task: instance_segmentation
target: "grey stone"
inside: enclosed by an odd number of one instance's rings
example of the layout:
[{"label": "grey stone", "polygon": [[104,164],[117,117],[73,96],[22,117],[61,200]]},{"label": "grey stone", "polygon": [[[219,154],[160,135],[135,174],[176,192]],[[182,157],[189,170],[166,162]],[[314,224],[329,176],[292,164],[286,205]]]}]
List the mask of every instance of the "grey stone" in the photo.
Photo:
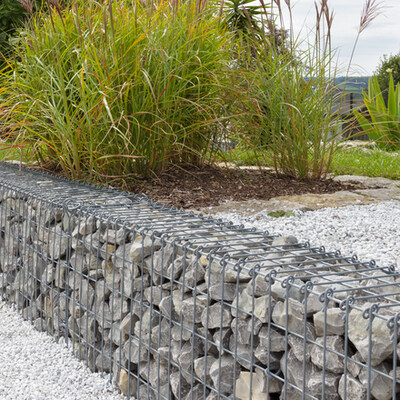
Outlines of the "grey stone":
[{"label": "grey stone", "polygon": [[103,275],[107,284],[111,287],[113,288],[118,287],[120,283],[122,278],[121,273],[122,272],[116,269],[115,269],[113,264],[111,260],[103,260],[102,265]]},{"label": "grey stone", "polygon": [[309,341],[311,340],[315,340],[316,336],[315,337],[315,332],[313,326],[307,321],[307,340],[304,353],[304,338],[299,337],[292,334],[288,336],[288,343],[295,356],[299,361],[303,362],[304,357],[307,363],[311,360],[311,353],[313,346]]},{"label": "grey stone", "polygon": [[172,280],[176,280],[180,278],[182,272],[186,267],[189,263],[189,262],[184,256],[180,256],[178,257],[174,259],[176,260],[172,260],[171,264],[168,266],[166,275]]},{"label": "grey stone", "polygon": [[[393,353],[393,342],[391,339],[391,333],[384,319],[378,318],[374,318],[372,324],[371,353],[371,366],[376,366],[381,363]],[[350,312],[348,319],[348,337],[360,353],[365,363],[368,362],[368,356],[370,343],[369,338],[369,332],[367,328],[371,322],[364,318],[361,311],[354,309]]]},{"label": "grey stone", "polygon": [[238,299],[234,299],[232,303],[231,313],[234,317],[245,318],[249,318],[247,317],[253,315],[256,317],[263,323],[268,322],[270,315],[269,310],[270,306],[272,307],[276,304],[268,296],[264,296],[253,299],[251,295],[249,295],[247,291],[243,290]]},{"label": "grey stone", "polygon": [[36,220],[37,221],[39,226],[43,226],[48,227],[52,223],[61,221],[62,217],[62,210],[58,209],[52,209],[41,207],[40,209],[36,210],[35,216]]},{"label": "grey stone", "polygon": [[283,328],[287,326],[290,331],[297,333],[301,335],[304,330],[305,319],[304,321],[304,306],[296,300],[290,298],[284,302],[280,302],[276,303],[272,313],[272,321]]},{"label": "grey stone", "polygon": [[187,395],[182,399],[185,400],[204,400],[204,395],[207,395],[209,391],[209,390],[204,387],[203,385],[199,384],[195,384],[191,389]]},{"label": "grey stone", "polygon": [[77,324],[79,328],[78,332],[84,340],[88,343],[93,345],[100,341],[101,337],[97,327],[97,323],[93,316],[90,316],[86,314],[77,319]]},{"label": "grey stone", "polygon": [[66,262],[61,261],[57,262],[55,271],[54,280],[55,286],[60,287],[58,288],[63,289],[65,288],[66,280],[66,275],[67,267],[65,263]]},{"label": "grey stone", "polygon": [[111,361],[108,355],[106,356],[107,355],[98,354],[95,361],[96,371],[108,373],[112,372],[111,371]]},{"label": "grey stone", "polygon": [[[170,341],[170,323],[167,319],[163,318],[160,323],[160,324],[154,327],[151,332],[151,343],[154,348],[159,349],[157,348],[168,346],[168,345]],[[155,358],[159,355],[155,354],[154,356]]]},{"label": "grey stone", "polygon": [[[55,275],[55,271],[56,272],[52,264],[48,264],[50,265],[47,265],[42,274],[41,281],[42,286],[42,290],[46,290],[45,289],[46,284],[48,286],[54,281],[56,273]],[[1,278],[0,276],[0,280],[1,282]]]},{"label": "grey stone", "polygon": [[68,238],[66,234],[62,230],[61,224],[56,226],[56,228],[51,230],[49,236],[49,245],[48,249],[50,258],[54,260],[57,260],[62,257],[65,256],[68,244]]},{"label": "grey stone", "polygon": [[194,360],[194,371],[197,377],[204,382],[211,386],[212,382],[210,374],[211,365],[218,360],[214,356],[208,355],[210,356],[205,356],[198,358]]},{"label": "grey stone", "polygon": [[260,320],[256,318],[252,319],[250,318],[246,319],[236,318],[232,319],[231,328],[237,338],[237,341],[242,344],[248,344],[250,341],[252,335],[257,335],[261,328],[262,324]]},{"label": "grey stone", "polygon": [[172,317],[173,313],[173,307],[172,296],[168,295],[170,296],[163,297],[160,301],[159,305],[158,305],[160,310],[163,315],[168,317]]},{"label": "grey stone", "polygon": [[173,290],[172,294],[172,298],[175,312],[179,315],[180,314],[182,309],[182,305],[183,301],[190,298],[191,297],[190,295],[186,293],[182,293],[182,290]]},{"label": "grey stone", "polygon": [[[220,359],[215,361],[211,366],[210,371],[210,375],[213,382],[215,388],[219,388],[222,394],[226,394],[229,395],[233,393],[233,388],[235,383],[234,368],[235,364],[235,360],[231,356],[223,355]],[[239,371],[239,369],[236,370]]]},{"label": "grey stone", "polygon": [[144,293],[143,292],[144,297],[149,303],[154,305],[159,306],[159,305],[163,298],[167,297],[170,292],[166,290],[161,290],[163,289],[159,286],[152,286],[145,288]]},{"label": "grey stone", "polygon": [[129,335],[133,335],[135,325],[138,320],[137,316],[133,314],[127,314],[121,322],[120,324],[114,323],[110,331],[110,340],[118,346],[122,346],[129,338]]},{"label": "grey stone", "polygon": [[229,264],[225,266],[216,261],[213,261],[209,264],[205,264],[207,265],[205,278],[208,280],[210,285],[216,284],[222,282],[230,283],[243,282],[249,282],[251,279],[251,277],[245,269],[241,270],[235,270],[234,266]]},{"label": "grey stone", "polygon": [[318,398],[322,398],[322,388],[324,385],[324,400],[340,400],[338,392],[338,386],[340,378],[340,375],[337,375],[330,372],[326,372],[324,377],[321,371],[316,370],[311,373],[310,377],[307,383],[307,389],[310,394]]},{"label": "grey stone", "polygon": [[101,249],[96,249],[98,254],[102,259],[111,260],[111,259],[115,252],[116,248],[117,247],[113,244],[106,242],[99,248]]},{"label": "grey stone", "polygon": [[157,393],[156,389],[155,389],[150,386],[146,384],[141,384],[140,386],[139,384],[138,395],[137,400],[158,400],[157,397]]},{"label": "grey stone", "polygon": [[236,381],[236,397],[241,400],[264,400],[268,398],[268,393],[279,393],[283,386],[281,382],[274,378],[270,379],[267,386],[267,378],[264,372],[260,369],[256,369],[256,371],[251,373],[246,371],[241,371],[239,377]]},{"label": "grey stone", "polygon": [[297,247],[298,241],[296,237],[292,236],[282,236],[274,238],[271,244],[273,246],[283,247],[285,249],[292,249]]},{"label": "grey stone", "polygon": [[370,382],[368,375],[368,368],[364,368],[360,371],[359,378],[360,381],[363,386],[366,387],[370,384],[370,392],[373,397],[377,400],[388,400],[392,399],[393,379],[386,377],[375,371],[376,370],[387,375],[391,374],[390,373],[390,367],[383,363],[371,370]]},{"label": "grey stone", "polygon": [[[207,314],[207,309],[206,309],[208,301],[208,297],[204,295],[199,295],[201,296],[191,297],[187,299],[182,302],[181,312],[183,316],[186,325],[192,325],[193,323],[197,324],[201,322],[203,317],[203,313]],[[209,313],[212,313],[212,317],[216,312],[220,311],[216,305],[209,307]]]},{"label": "grey stone", "polygon": [[126,359],[135,364],[139,364],[141,362],[147,361],[149,356],[148,350],[149,334],[142,334],[140,338],[132,337],[125,343],[123,349],[123,353]]},{"label": "grey stone", "polygon": [[[310,317],[319,312],[324,308],[326,304],[324,300],[323,293],[331,286],[322,286],[314,285],[312,291],[308,293],[307,298],[307,316]],[[328,299],[327,309],[334,307],[334,303]],[[321,298],[322,295],[322,300]]]},{"label": "grey stone", "polygon": [[218,329],[213,335],[213,340],[217,347],[219,352],[223,355],[225,353],[224,349],[228,349],[229,347],[230,337],[232,334],[232,332],[230,328],[225,328],[223,329]]},{"label": "grey stone", "polygon": [[128,314],[129,310],[129,306],[126,298],[125,297],[118,294],[111,293],[110,297],[109,298],[109,308],[112,315],[112,317],[113,321],[117,321],[121,320]]},{"label": "grey stone", "polygon": [[37,330],[41,332],[46,331],[46,324],[45,320],[41,318],[38,318],[34,320],[33,324],[36,330]]},{"label": "grey stone", "polygon": [[267,326],[263,326],[258,335],[259,343],[255,350],[255,356],[262,364],[266,365],[271,359],[270,353],[274,352],[275,353],[280,352],[285,350],[285,337],[281,334],[271,327],[270,330]]},{"label": "grey stone", "polygon": [[[338,391],[341,399],[352,400],[367,400],[367,388],[363,385],[356,379],[350,375],[342,375],[342,376],[339,382]],[[346,382],[346,388],[344,387]]]},{"label": "grey stone", "polygon": [[209,329],[220,328],[225,328],[230,327],[231,322],[232,318],[230,311],[228,307],[218,302],[211,306],[205,308],[201,316],[201,322],[203,326]]},{"label": "grey stone", "polygon": [[96,225],[92,216],[90,216],[86,218],[87,219],[81,218],[79,219],[72,233],[72,237],[76,237],[79,235],[87,235],[93,233],[96,229]]},{"label": "grey stone", "polygon": [[[95,291],[88,281],[89,280],[81,279],[79,283],[77,280],[76,285],[77,289],[73,293],[71,296],[74,299],[69,302],[69,306],[70,314],[76,315],[76,309],[84,309],[77,312],[80,313],[87,309],[91,309],[94,301]],[[73,310],[74,310],[75,308],[75,314]]]},{"label": "grey stone", "polygon": [[305,284],[301,280],[296,278],[292,284],[285,287],[282,286],[282,282],[280,280],[276,280],[271,287],[271,294],[274,299],[282,301],[285,301],[286,298],[291,298],[296,300],[300,303],[302,301],[304,296],[299,289]]},{"label": "grey stone", "polygon": [[[129,268],[133,265],[131,260],[130,257],[130,253],[132,245],[131,243],[126,243],[119,246],[111,257],[114,267],[120,270],[121,270],[127,267]],[[139,274],[139,271],[137,271],[137,275],[135,275],[136,278]]]},{"label": "grey stone", "polygon": [[88,251],[95,251],[100,247],[103,242],[102,235],[100,231],[95,232],[82,237],[81,239],[77,238],[76,238],[72,240],[72,248],[77,249],[81,248],[82,246]]},{"label": "grey stone", "polygon": [[242,366],[246,369],[250,369],[253,358],[254,348],[251,347],[250,344],[245,345],[245,344],[236,343],[234,335],[231,335],[230,339],[229,348],[238,364]]},{"label": "grey stone", "polygon": [[125,228],[121,228],[117,230],[113,229],[106,229],[102,237],[104,241],[112,244],[121,245],[126,242],[127,239],[129,234],[129,230]]},{"label": "grey stone", "polygon": [[344,341],[342,337],[338,336],[327,336],[325,340],[326,340],[326,350],[323,349],[324,343],[324,338],[318,337],[316,340],[316,344],[312,346],[311,355],[311,359],[312,363],[323,370],[324,364],[326,370],[335,373],[342,373],[344,369],[344,358],[334,353],[344,354]]},{"label": "grey stone", "polygon": [[170,384],[171,390],[175,398],[181,398],[185,396],[189,393],[190,389],[190,386],[183,377],[180,372],[175,372],[170,375]]},{"label": "grey stone", "polygon": [[180,369],[183,376],[187,381],[190,384],[192,379],[191,372],[193,367],[194,360],[198,358],[203,355],[196,346],[192,346],[189,342],[185,342],[180,349],[178,360],[178,364],[180,365],[181,369]]},{"label": "grey stone", "polygon": [[144,238],[138,235],[135,239],[130,248],[130,257],[132,261],[142,266],[144,258],[145,258],[151,255],[152,249],[156,250],[155,244],[150,237],[146,236]]},{"label": "grey stone", "polygon": [[347,359],[347,370],[349,371],[353,378],[357,378],[360,372],[363,367],[359,364],[364,364],[364,362],[359,352],[356,352],[352,357]]},{"label": "grey stone", "polygon": [[184,287],[186,292],[192,291],[200,282],[204,281],[205,273],[205,269],[203,265],[194,257],[194,261],[193,259],[182,272],[180,279],[179,278],[180,282],[184,283]]},{"label": "grey stone", "polygon": [[[288,373],[285,377],[289,383],[293,384],[299,388],[303,388],[303,363],[298,360],[291,349],[289,352],[282,357],[280,362],[280,366],[283,374]],[[306,364],[305,379],[306,385],[308,381],[312,372],[313,372],[317,369],[310,363]]]},{"label": "grey stone", "polygon": [[159,316],[152,312],[151,308],[147,308],[139,318],[135,325],[134,332],[139,338],[141,334],[142,335],[147,334],[150,332],[158,325],[159,321]]},{"label": "grey stone", "polygon": [[95,282],[95,293],[96,303],[97,307],[101,302],[108,300],[111,293],[110,289],[106,284],[104,280],[99,280]]},{"label": "grey stone", "polygon": [[132,297],[136,292],[141,292],[150,286],[150,280],[147,274],[140,276],[139,268],[135,265],[131,264],[127,264],[122,272],[120,287],[124,295],[128,297]]},{"label": "grey stone", "polygon": [[151,360],[150,363],[145,362],[141,363],[139,369],[141,377],[142,377],[151,384],[154,389],[160,393],[164,397],[168,398],[169,394],[169,373],[168,366],[165,366],[155,360]]},{"label": "grey stone", "polygon": [[344,318],[345,312],[338,308],[326,308],[326,317],[324,311],[320,311],[313,315],[315,329],[317,336],[324,336],[324,323],[326,318],[326,328],[325,335],[344,335],[345,329],[345,322]]}]

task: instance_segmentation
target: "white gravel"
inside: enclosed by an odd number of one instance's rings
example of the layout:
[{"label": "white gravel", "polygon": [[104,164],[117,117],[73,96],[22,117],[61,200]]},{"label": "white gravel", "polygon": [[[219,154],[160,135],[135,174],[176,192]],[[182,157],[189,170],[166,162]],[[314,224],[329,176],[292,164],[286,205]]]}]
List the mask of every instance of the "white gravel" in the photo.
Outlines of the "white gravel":
[{"label": "white gravel", "polygon": [[61,343],[56,343],[54,339],[42,332],[36,331],[30,323],[23,320],[16,310],[0,301],[0,400],[121,400],[125,398],[112,388],[109,380],[99,374],[92,373],[83,363],[77,360],[66,346]]},{"label": "white gravel", "polygon": [[255,226],[259,230],[268,231],[272,234],[293,235],[300,241],[309,241],[312,246],[318,246],[323,245],[328,251],[339,250],[346,256],[357,255],[360,261],[369,261],[373,259],[381,266],[395,265],[400,269],[400,201],[387,201],[376,204],[368,205],[356,205],[334,208],[327,208],[307,212],[295,211],[293,216],[277,218],[269,216],[267,212],[261,212],[252,216],[242,217],[235,213],[220,213],[216,216],[239,224],[243,224],[247,227]]}]

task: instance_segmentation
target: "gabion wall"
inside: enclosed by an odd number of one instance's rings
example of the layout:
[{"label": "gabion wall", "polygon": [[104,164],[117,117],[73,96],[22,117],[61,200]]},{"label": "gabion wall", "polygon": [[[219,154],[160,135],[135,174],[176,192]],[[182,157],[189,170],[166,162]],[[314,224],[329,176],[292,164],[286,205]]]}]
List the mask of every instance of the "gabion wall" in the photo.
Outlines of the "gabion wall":
[{"label": "gabion wall", "polygon": [[74,353],[94,371],[109,372],[124,395],[138,399],[333,399],[395,399],[400,387],[398,331],[400,310],[399,274],[392,267],[382,268],[371,262],[365,263],[301,243],[292,237],[278,237],[151,203],[145,198],[65,180],[0,163],[0,292],[4,300],[14,303],[36,328],[48,332],[57,339],[62,337],[73,345]]}]

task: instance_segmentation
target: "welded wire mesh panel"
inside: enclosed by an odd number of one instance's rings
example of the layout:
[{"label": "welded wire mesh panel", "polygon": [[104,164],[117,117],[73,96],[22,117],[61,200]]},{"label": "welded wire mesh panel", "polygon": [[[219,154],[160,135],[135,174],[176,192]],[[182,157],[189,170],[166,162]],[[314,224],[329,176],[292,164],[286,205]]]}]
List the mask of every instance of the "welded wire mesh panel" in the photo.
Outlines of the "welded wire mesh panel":
[{"label": "welded wire mesh panel", "polygon": [[393,267],[379,267],[373,262],[366,263],[296,241],[294,237],[279,237],[151,203],[146,198],[69,181],[36,172],[0,164],[0,289],[3,299],[14,303],[36,327],[70,343],[75,354],[93,370],[112,374],[115,383],[126,396],[138,399],[370,399],[387,400],[396,398],[400,381],[398,336],[400,308],[399,275]]}]

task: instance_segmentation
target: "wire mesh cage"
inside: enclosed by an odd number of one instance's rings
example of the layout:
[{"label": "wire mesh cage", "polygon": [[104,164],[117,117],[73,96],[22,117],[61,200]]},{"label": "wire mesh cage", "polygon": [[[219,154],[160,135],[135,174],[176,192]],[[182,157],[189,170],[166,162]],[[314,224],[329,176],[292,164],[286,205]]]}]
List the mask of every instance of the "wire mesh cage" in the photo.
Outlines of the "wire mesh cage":
[{"label": "wire mesh cage", "polygon": [[293,237],[279,237],[222,221],[152,203],[145,197],[75,182],[34,171],[0,164],[0,290],[3,300],[14,303],[37,328],[65,341],[71,345],[76,356],[85,361],[91,370],[109,374],[124,395],[137,399],[374,399],[383,400],[396,399],[400,381],[398,334],[400,309],[400,276],[393,266],[379,267],[373,261],[365,262],[298,241]]}]

